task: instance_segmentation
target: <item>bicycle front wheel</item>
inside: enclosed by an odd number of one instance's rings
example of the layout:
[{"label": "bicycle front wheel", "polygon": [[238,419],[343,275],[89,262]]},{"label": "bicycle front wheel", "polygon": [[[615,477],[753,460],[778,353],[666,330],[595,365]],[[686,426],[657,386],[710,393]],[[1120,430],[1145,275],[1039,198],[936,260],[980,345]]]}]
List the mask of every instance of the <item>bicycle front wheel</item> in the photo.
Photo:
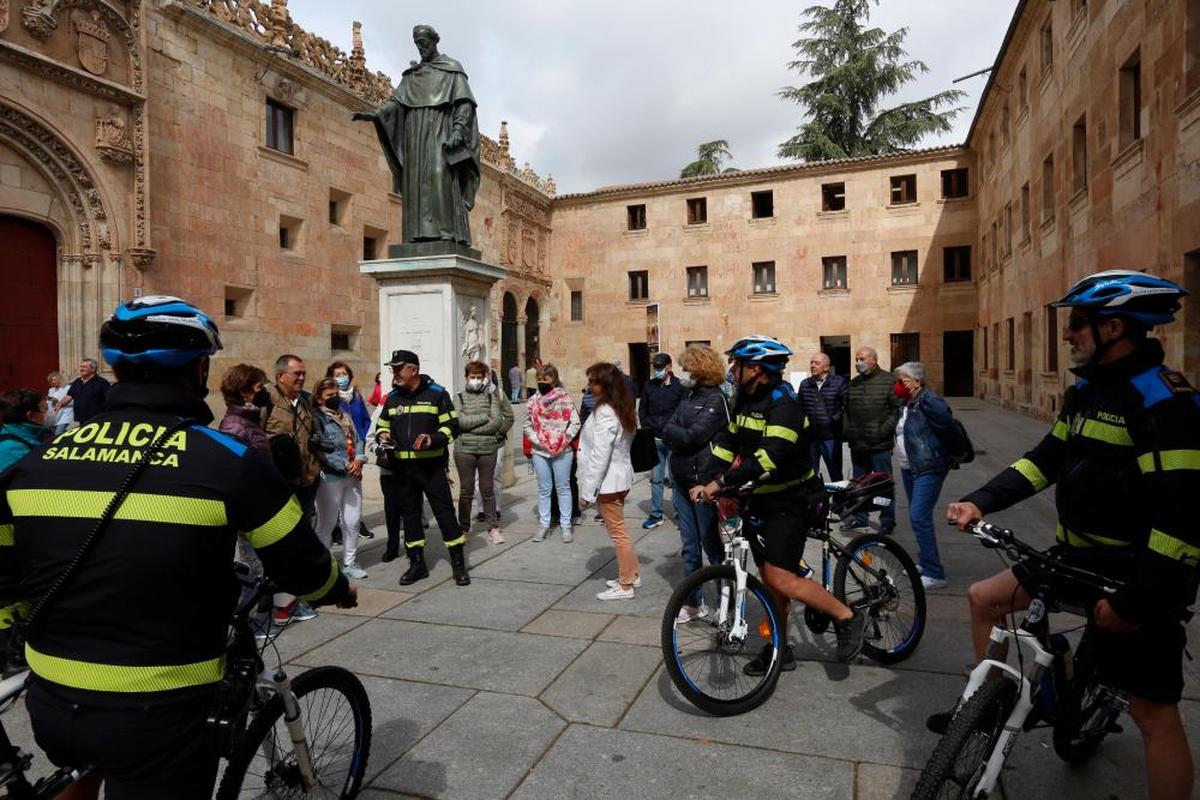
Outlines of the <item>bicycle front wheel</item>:
[{"label": "bicycle front wheel", "polygon": [[856,537],[847,544],[836,566],[834,577],[834,594],[844,604],[858,608],[867,615],[863,651],[867,657],[884,664],[896,663],[908,657],[920,642],[926,623],[926,596],[916,566],[904,548],[889,537],[868,533]]},{"label": "bicycle front wheel", "polygon": [[218,800],[233,800],[237,798],[353,798],[357,796],[366,770],[371,741],[371,711],[366,691],[356,676],[343,668],[326,666],[302,673],[292,680],[292,691],[299,703],[307,746],[317,784],[311,792],[305,791],[295,750],[284,719],[284,708],[280,696],[273,696],[254,718],[230,758],[216,796]]},{"label": "bicycle front wheel", "polygon": [[[674,684],[687,700],[702,710],[718,716],[729,716],[743,713],[759,706],[769,698],[778,680],[785,637],[765,588],[754,576],[747,576],[746,590],[742,598],[738,598],[734,566],[714,565],[702,569],[688,577],[676,588],[665,609],[661,632],[661,646],[666,667]],[[690,608],[698,595],[700,599],[699,613],[686,622],[679,614],[686,604]],[[743,636],[733,627],[739,603],[746,626]]]},{"label": "bicycle front wheel", "polygon": [[952,798],[972,798],[1015,702],[1016,696],[1016,684],[1008,678],[993,676],[983,683],[955,715],[949,727],[930,757],[911,796],[912,800],[948,800]]}]

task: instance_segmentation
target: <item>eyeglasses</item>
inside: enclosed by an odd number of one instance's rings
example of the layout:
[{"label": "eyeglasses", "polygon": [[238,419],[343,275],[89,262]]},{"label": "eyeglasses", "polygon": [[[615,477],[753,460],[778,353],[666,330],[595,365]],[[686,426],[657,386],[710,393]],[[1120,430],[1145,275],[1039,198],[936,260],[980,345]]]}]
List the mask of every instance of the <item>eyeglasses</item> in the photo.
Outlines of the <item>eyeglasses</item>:
[{"label": "eyeglasses", "polygon": [[415,365],[407,363],[396,365],[388,365],[388,369],[393,373],[397,373],[401,372],[407,368],[411,368],[416,369]]},{"label": "eyeglasses", "polygon": [[1076,333],[1088,326],[1092,323],[1092,318],[1088,316],[1082,316],[1078,317],[1072,317],[1066,322],[1067,327],[1071,332]]}]

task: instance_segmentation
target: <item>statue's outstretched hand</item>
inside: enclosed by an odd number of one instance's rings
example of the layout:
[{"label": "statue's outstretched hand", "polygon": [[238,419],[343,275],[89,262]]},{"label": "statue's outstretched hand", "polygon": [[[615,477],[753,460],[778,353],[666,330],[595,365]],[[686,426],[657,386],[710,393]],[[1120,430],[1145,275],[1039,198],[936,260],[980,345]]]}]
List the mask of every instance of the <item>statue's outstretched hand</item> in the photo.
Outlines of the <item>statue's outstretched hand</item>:
[{"label": "statue's outstretched hand", "polygon": [[360,112],[362,111],[352,113],[352,121],[372,121],[377,118],[374,111],[366,112]]}]

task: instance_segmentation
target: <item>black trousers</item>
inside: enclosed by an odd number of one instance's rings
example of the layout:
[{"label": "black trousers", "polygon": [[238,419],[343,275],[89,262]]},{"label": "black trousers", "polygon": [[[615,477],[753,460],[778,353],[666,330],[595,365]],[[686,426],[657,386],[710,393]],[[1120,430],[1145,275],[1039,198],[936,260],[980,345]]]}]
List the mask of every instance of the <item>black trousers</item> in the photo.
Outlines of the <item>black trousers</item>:
[{"label": "black trousers", "polygon": [[444,543],[448,546],[463,544],[465,540],[454,509],[450,486],[443,463],[425,465],[408,465],[393,471],[392,475],[381,475],[381,486],[385,501],[385,515],[388,531],[388,551],[398,552],[399,528],[402,523],[406,548],[423,547],[426,543],[421,518],[422,497],[427,498],[436,520]]}]

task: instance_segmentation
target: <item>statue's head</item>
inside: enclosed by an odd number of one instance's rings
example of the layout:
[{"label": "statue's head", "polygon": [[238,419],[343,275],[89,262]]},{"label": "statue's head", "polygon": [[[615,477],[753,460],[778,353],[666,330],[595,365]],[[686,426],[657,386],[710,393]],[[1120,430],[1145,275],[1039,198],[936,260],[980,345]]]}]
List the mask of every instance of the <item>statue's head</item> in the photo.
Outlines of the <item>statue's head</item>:
[{"label": "statue's head", "polygon": [[413,30],[413,39],[415,43],[423,61],[428,61],[437,55],[437,45],[440,40],[439,35],[433,27],[428,25],[416,25]]}]

